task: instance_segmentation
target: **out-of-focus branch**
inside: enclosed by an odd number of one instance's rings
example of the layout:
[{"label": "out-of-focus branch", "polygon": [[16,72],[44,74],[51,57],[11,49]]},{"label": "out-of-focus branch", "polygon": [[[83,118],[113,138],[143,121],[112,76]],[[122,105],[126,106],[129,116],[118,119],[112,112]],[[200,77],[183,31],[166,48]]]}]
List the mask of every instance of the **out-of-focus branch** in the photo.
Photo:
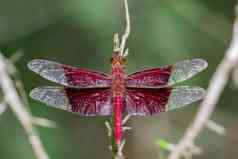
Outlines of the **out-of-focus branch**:
[{"label": "out-of-focus branch", "polygon": [[15,88],[14,83],[11,78],[8,72],[8,70],[6,62],[7,60],[0,54],[0,88],[2,89],[4,101],[7,103],[22,125],[26,132],[28,136],[30,142],[32,146],[34,152],[37,158],[38,159],[47,159],[49,158],[45,150],[44,149],[40,139],[37,133],[33,127],[32,118],[31,114],[27,111],[24,105]]},{"label": "out-of-focus branch", "polygon": [[0,105],[0,115],[4,113],[6,111],[7,107],[6,103],[5,102],[1,102]]},{"label": "out-of-focus branch", "polygon": [[[237,65],[238,59],[238,19],[236,18],[234,23],[233,30],[233,36],[229,47],[225,54],[225,55],[221,62],[218,66],[215,72],[210,81],[209,87],[208,88],[207,93],[193,122],[188,128],[178,144],[174,150],[169,156],[168,158],[171,159],[177,159],[185,155],[187,151],[193,144],[196,138],[204,127],[209,119],[219,99],[221,94],[229,79],[232,69]],[[238,11],[236,6],[236,15],[238,18]]]},{"label": "out-of-focus branch", "polygon": [[226,129],[221,125],[211,120],[208,120],[206,124],[207,128],[208,128],[214,132],[220,135],[225,135],[226,133]]},{"label": "out-of-focus branch", "polygon": [[23,56],[24,55],[24,51],[20,49],[21,50],[17,50],[10,58],[10,61],[13,63],[15,63],[19,61]]},{"label": "out-of-focus branch", "polygon": [[[22,100],[25,107],[29,113],[30,115],[31,113],[31,112],[28,100],[27,95],[26,93],[20,77],[19,73],[14,64],[15,63],[23,56],[23,52],[22,50],[18,50],[15,54],[11,56],[9,60],[7,59],[5,59],[5,61],[7,68],[8,73],[10,74],[14,81],[16,90],[18,91],[21,99]],[[31,119],[34,125],[45,127],[55,128],[56,127],[56,123],[47,119],[38,117],[32,117],[32,119]]]},{"label": "out-of-focus branch", "polygon": [[57,124],[53,121],[43,118],[37,117],[32,117],[31,119],[33,124],[37,126],[45,127],[50,128],[56,128],[57,126],[56,127]]},{"label": "out-of-focus branch", "polygon": [[[176,145],[167,141],[163,139],[159,139],[156,143],[156,145],[158,145],[161,151],[162,150],[166,150],[170,152],[174,151],[176,147]],[[195,145],[192,145],[190,148],[190,150],[191,154],[195,154],[197,155],[202,154],[203,150],[199,147]],[[158,152],[160,153],[163,151]]]}]

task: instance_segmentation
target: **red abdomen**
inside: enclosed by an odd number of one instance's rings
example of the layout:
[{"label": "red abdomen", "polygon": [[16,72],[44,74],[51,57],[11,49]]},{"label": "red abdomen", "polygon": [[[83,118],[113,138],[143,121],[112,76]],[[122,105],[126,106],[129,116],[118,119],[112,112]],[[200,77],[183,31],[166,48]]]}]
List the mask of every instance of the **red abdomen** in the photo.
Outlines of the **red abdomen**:
[{"label": "red abdomen", "polygon": [[114,134],[116,143],[118,146],[121,142],[123,130],[122,129],[122,106],[123,108],[122,102],[123,104],[122,99],[124,97],[120,96],[116,96],[114,99],[114,125],[115,123],[114,128]]},{"label": "red abdomen", "polygon": [[124,71],[123,66],[118,63],[114,65],[113,64],[112,73],[112,91],[113,101],[114,119],[114,135],[116,144],[119,145],[121,142],[123,130],[122,129],[122,115],[123,107],[123,102],[125,91],[125,86]]}]

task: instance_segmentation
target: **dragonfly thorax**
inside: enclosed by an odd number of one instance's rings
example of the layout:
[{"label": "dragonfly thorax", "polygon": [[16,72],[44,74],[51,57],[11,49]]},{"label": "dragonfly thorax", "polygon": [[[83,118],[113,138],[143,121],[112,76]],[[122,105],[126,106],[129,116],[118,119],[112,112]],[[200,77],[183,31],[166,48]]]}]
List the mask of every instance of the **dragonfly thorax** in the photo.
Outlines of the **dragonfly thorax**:
[{"label": "dragonfly thorax", "polygon": [[114,63],[116,64],[112,65],[112,93],[114,97],[119,95],[122,96],[124,94],[125,90],[125,80],[124,65],[122,65],[119,63]]}]

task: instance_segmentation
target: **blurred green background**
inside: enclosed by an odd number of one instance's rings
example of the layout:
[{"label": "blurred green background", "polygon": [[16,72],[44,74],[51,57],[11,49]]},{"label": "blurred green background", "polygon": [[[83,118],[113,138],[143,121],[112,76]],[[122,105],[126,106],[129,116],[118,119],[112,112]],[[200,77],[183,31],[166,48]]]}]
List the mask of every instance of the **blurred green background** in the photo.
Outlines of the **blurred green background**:
[{"label": "blurred green background", "polygon": [[[20,48],[24,53],[24,57],[16,64],[19,69],[27,93],[33,88],[42,85],[54,85],[36,75],[28,70],[26,66],[27,62],[34,58],[41,58],[81,67],[99,70],[110,73],[110,64],[109,60],[112,54],[112,42],[113,32],[124,32],[124,12],[122,0],[50,0],[0,0],[0,47],[6,57],[10,57]],[[130,50],[127,66],[128,73],[147,67],[154,67],[176,62],[185,59],[199,57],[208,61],[209,65],[208,69],[192,79],[183,83],[189,85],[198,85],[206,88],[214,71],[230,42],[234,12],[235,0],[137,0],[129,0],[132,28],[128,43]],[[34,115],[44,117],[57,122],[57,128],[53,129],[37,127],[38,131],[46,149],[52,159],[89,159],[96,158],[109,159],[108,140],[104,123],[109,118],[103,117],[92,117],[88,118],[82,117],[48,107],[36,101],[29,99],[31,108]],[[128,124],[134,128],[126,134],[127,143],[125,149],[126,157],[132,159],[150,159],[155,158],[159,150],[155,143],[160,137],[174,143],[178,141],[198,109],[199,103],[195,103],[186,108],[162,114],[156,117],[133,117]],[[231,81],[223,93],[212,118],[227,128],[226,136],[221,136],[207,129],[204,130],[196,141],[196,144],[203,148],[204,154],[193,158],[237,159],[238,134],[237,113],[238,112],[237,101],[238,92]],[[0,159],[31,159],[35,158],[23,129],[9,108],[0,118]]]}]

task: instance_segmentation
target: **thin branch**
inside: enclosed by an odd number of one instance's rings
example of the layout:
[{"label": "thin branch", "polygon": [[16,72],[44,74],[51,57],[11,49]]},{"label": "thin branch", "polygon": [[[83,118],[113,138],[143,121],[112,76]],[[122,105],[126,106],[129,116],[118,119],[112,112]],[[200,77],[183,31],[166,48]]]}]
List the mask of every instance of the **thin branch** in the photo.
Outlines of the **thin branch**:
[{"label": "thin branch", "polygon": [[[115,159],[124,159],[123,150],[124,146],[126,142],[125,138],[118,147],[117,143],[116,145],[115,143],[113,133],[114,135],[113,131],[113,127],[112,123],[111,123],[108,121],[106,121],[105,124],[106,127],[108,132],[108,137],[111,142],[109,146],[110,151],[111,149],[112,154],[112,158]],[[123,118],[122,122],[123,120],[122,124],[122,128],[124,133],[128,130],[131,130],[131,127],[125,125],[128,120],[130,119],[131,115],[127,115]]]},{"label": "thin branch", "polygon": [[133,115],[130,114],[126,115],[122,121],[122,124],[125,125],[129,120],[132,116]]},{"label": "thin branch", "polygon": [[[29,114],[31,114],[31,110],[29,104],[27,95],[25,90],[19,73],[17,69],[14,64],[15,63],[19,61],[22,56],[23,58],[23,52],[22,50],[18,50],[15,54],[10,57],[10,59],[4,59],[6,64],[8,73],[13,77],[13,82],[14,80],[16,90],[20,93],[17,94],[19,94],[22,101]],[[51,128],[55,128],[56,127],[56,123],[47,119],[38,117],[32,117],[31,119],[34,125]]]},{"label": "thin branch", "polygon": [[186,154],[186,150],[193,144],[196,138],[204,127],[209,119],[212,113],[213,112],[222,92],[228,81],[232,70],[236,65],[238,61],[238,19],[236,18],[233,28],[233,37],[230,46],[226,52],[224,57],[223,59],[217,68],[213,76],[210,81],[206,96],[201,104],[200,108],[193,122],[188,128],[184,135],[178,144],[173,152],[169,155],[168,159],[177,159]]},{"label": "thin branch", "polygon": [[105,124],[106,127],[108,132],[108,137],[110,141],[111,142],[109,146],[109,150],[111,151],[112,155],[112,159],[123,159],[124,157],[122,152],[124,144],[125,141],[123,139],[123,142],[121,144],[123,143],[123,144],[122,148],[120,144],[119,147],[115,142],[114,140],[113,129],[113,124],[108,121],[106,121]]},{"label": "thin branch", "polygon": [[23,56],[23,52],[20,50],[18,50],[15,54],[10,57],[10,59],[3,59],[5,60],[6,68],[8,73],[13,79],[15,86],[16,90],[20,93],[17,93],[22,97],[20,97],[23,102],[24,105],[29,113],[31,114],[30,106],[29,105],[28,98],[23,85],[20,75],[17,69],[14,64],[15,63]]},{"label": "thin branch", "polygon": [[128,5],[128,1],[126,0],[124,0],[125,13],[126,19],[126,28],[124,34],[123,33],[122,38],[120,46],[120,54],[121,56],[125,56],[124,52],[126,45],[127,40],[129,36],[131,28],[130,25],[130,17]]},{"label": "thin branch", "polygon": [[38,159],[47,159],[49,158],[47,154],[44,149],[40,139],[37,133],[33,127],[33,122],[32,124],[31,116],[27,110],[25,108],[23,103],[21,99],[18,95],[17,91],[14,86],[14,83],[8,73],[7,64],[4,62],[6,61],[2,55],[0,53],[0,86],[3,92],[3,96],[5,101],[9,106],[20,122],[25,130],[28,136],[30,142],[32,146],[34,152],[37,158]]}]

